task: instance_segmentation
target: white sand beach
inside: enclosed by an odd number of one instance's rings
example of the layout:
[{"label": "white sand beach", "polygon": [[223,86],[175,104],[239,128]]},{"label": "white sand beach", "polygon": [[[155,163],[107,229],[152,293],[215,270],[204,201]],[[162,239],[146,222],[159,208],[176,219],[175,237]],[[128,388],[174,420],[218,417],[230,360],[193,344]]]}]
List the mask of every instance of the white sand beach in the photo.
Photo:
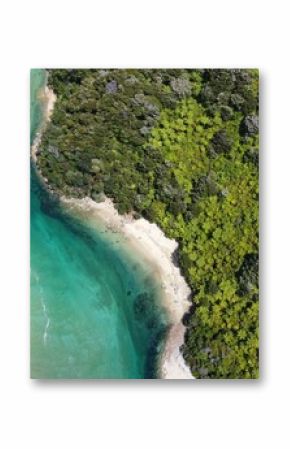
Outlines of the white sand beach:
[{"label": "white sand beach", "polygon": [[31,157],[34,163],[36,163],[36,158],[38,149],[41,142],[41,137],[45,127],[50,120],[54,105],[56,100],[56,96],[52,90],[46,84],[44,88],[40,90],[39,95],[40,100],[43,106],[43,122],[38,132],[37,133],[35,138],[31,147]]},{"label": "white sand beach", "polygon": [[79,199],[70,199],[62,196],[61,200],[64,206],[80,215],[85,214],[91,221],[102,222],[109,230],[113,230],[126,237],[126,244],[130,245],[133,250],[154,267],[154,271],[162,286],[163,295],[162,299],[169,315],[171,326],[162,357],[159,369],[159,374],[162,379],[193,379],[190,370],[187,366],[180,352],[179,348],[183,344],[185,328],[182,322],[182,317],[188,309],[190,305],[189,297],[190,290],[178,268],[174,264],[172,260],[172,255],[178,245],[176,241],[168,239],[159,227],[142,218],[136,220],[130,216],[126,215],[119,215],[111,200],[107,198],[105,201],[98,203],[89,198]]}]

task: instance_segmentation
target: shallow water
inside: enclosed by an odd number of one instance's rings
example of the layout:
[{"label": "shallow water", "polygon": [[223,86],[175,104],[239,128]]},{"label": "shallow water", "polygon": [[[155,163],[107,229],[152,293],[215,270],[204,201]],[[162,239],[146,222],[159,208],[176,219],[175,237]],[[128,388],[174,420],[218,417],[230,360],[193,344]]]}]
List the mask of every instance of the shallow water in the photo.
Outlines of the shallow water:
[{"label": "shallow water", "polygon": [[[65,213],[41,186],[32,166],[31,175],[31,378],[146,378],[155,377],[156,361],[166,333],[166,315],[160,306],[160,287],[152,274],[151,268],[133,254],[126,253],[119,245],[115,235],[89,228],[87,223]],[[39,127],[42,119],[42,108],[38,93],[45,83],[45,74],[43,70],[32,70],[31,75],[31,141]]]}]

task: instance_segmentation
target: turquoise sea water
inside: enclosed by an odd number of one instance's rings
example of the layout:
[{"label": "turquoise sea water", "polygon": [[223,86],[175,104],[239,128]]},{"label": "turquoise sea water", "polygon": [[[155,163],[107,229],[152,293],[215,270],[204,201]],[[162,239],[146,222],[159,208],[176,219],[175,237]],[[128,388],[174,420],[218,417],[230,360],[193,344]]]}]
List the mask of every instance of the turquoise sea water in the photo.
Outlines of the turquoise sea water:
[{"label": "turquoise sea water", "polygon": [[[65,213],[54,199],[50,197],[42,187],[32,166],[31,173],[31,378],[140,378],[155,377],[156,361],[166,333],[166,315],[159,305],[160,287],[152,274],[152,268],[139,259],[136,255],[126,252],[118,244],[118,236],[106,232],[102,229],[91,229],[83,219],[77,219]],[[41,70],[31,70],[31,142],[42,121],[42,107],[38,95],[45,82],[45,72]]]}]

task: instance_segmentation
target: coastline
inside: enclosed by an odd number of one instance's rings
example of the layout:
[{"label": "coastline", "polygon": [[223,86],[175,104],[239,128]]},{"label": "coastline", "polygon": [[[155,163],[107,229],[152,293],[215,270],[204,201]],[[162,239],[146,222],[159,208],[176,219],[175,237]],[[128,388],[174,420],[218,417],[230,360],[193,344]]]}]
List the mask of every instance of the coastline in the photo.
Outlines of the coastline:
[{"label": "coastline", "polygon": [[[38,130],[31,146],[31,158],[35,165],[37,161],[37,154],[41,142],[41,138],[45,128],[50,120],[56,100],[56,96],[52,90],[45,84],[44,88],[40,90],[39,94],[39,98],[42,104],[43,110],[43,118],[42,123],[39,130]],[[40,170],[41,169],[37,168],[38,173],[41,174]]]},{"label": "coastline", "polygon": [[[185,327],[182,323],[182,318],[189,308],[191,304],[189,300],[190,290],[179,268],[175,266],[172,260],[172,256],[178,245],[176,241],[168,239],[159,227],[142,218],[136,220],[127,215],[119,215],[111,200],[107,198],[104,202],[97,203],[89,198],[78,199],[61,197],[60,200],[64,207],[81,215],[83,214],[91,221],[102,222],[107,229],[122,234],[131,248],[154,267],[154,271],[161,282],[163,304],[169,314],[170,327],[163,353],[160,359],[158,370],[161,379],[194,379],[180,352],[180,347],[184,341]],[[41,141],[42,134],[51,117],[56,98],[52,90],[46,84],[40,96],[43,106],[43,122],[31,146],[31,157],[39,175],[49,189],[47,181],[42,175],[40,170],[37,166],[37,155]]]},{"label": "coastline", "polygon": [[77,199],[62,196],[60,199],[61,203],[70,213],[85,217],[94,227],[100,223],[104,225],[105,229],[116,232],[124,237],[127,245],[153,268],[153,272],[161,284],[163,306],[167,309],[170,327],[163,353],[160,359],[158,370],[161,379],[194,379],[189,368],[185,363],[179,348],[184,342],[185,327],[182,323],[182,318],[189,308],[191,304],[189,300],[190,290],[179,268],[175,266],[172,260],[172,256],[178,245],[176,241],[168,239],[157,225],[149,222],[143,218],[135,219],[128,215],[120,215],[109,198],[102,202],[98,203],[89,198]]}]

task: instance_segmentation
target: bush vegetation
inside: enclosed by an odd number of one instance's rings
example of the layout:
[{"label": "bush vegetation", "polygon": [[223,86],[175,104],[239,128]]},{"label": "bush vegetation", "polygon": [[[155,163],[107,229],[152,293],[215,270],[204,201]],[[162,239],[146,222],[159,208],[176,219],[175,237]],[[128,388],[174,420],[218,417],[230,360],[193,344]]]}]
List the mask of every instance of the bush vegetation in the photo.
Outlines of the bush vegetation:
[{"label": "bush vegetation", "polygon": [[184,318],[187,329],[183,353],[195,376],[199,378],[256,378],[258,374],[258,120],[258,73],[254,70],[49,70],[49,83],[58,97],[51,121],[44,135],[37,160],[43,174],[55,191],[77,197],[90,196],[98,202],[105,194],[113,199],[120,213],[133,212],[157,223],[169,237],[179,241],[178,261],[192,291],[193,308]]}]

